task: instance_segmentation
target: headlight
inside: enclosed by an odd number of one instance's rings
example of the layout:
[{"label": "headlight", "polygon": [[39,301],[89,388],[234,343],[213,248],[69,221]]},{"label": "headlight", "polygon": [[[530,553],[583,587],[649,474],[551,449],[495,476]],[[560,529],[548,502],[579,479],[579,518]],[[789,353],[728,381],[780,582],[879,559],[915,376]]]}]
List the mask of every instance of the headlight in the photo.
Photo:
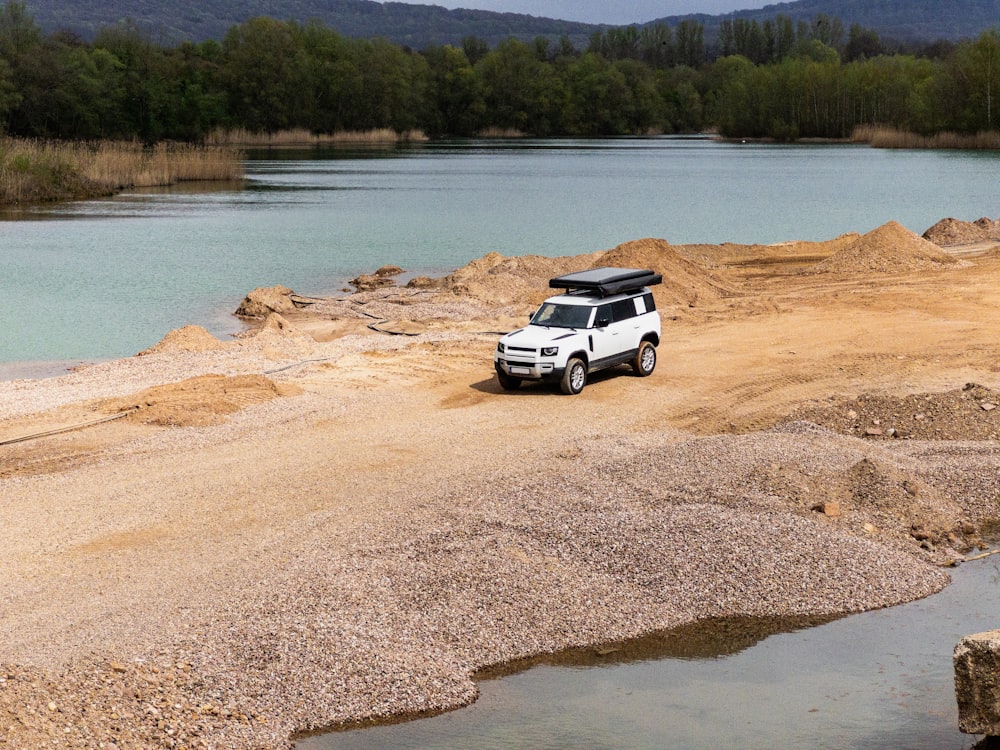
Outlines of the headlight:
[{"label": "headlight", "polygon": [[541,355],[547,357],[554,357],[558,355],[558,347],[543,347],[541,350]]},{"label": "headlight", "polygon": [[499,342],[497,346],[497,348],[498,352],[503,353],[505,352],[505,346],[503,342]]}]

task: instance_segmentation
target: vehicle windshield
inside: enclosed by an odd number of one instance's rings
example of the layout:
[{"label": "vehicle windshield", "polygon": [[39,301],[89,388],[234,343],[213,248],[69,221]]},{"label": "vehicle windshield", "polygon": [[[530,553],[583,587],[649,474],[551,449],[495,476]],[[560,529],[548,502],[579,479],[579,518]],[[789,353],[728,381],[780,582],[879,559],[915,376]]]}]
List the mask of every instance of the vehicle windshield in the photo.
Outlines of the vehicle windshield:
[{"label": "vehicle windshield", "polygon": [[532,324],[542,326],[568,328],[587,328],[591,313],[593,308],[586,306],[560,304],[545,302],[530,320]]}]

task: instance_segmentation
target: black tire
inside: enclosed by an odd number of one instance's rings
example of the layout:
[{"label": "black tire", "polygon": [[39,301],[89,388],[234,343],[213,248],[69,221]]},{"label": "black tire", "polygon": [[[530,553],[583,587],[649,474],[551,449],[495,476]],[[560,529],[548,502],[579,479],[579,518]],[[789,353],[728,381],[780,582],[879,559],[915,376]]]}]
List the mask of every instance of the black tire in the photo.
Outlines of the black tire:
[{"label": "black tire", "polygon": [[636,355],[632,361],[631,365],[636,375],[643,377],[649,376],[654,371],[656,364],[656,350],[654,345],[650,341],[646,340],[641,343]]},{"label": "black tire", "polygon": [[587,379],[587,365],[582,359],[573,357],[569,360],[560,382],[561,391],[568,395],[575,395],[580,393],[586,385]]},{"label": "black tire", "polygon": [[508,391],[517,390],[521,384],[521,379],[516,377],[511,376],[499,369],[496,372],[498,381],[502,389]]}]

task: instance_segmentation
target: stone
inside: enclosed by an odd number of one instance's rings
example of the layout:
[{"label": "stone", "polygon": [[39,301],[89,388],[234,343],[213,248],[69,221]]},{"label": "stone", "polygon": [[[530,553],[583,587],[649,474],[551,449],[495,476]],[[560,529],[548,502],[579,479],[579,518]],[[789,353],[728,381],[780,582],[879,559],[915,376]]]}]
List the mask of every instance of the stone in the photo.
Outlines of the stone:
[{"label": "stone", "polygon": [[1000,735],[1000,629],[963,637],[956,647],[953,654],[956,696],[959,712],[959,728],[963,733],[985,735],[995,737]]},{"label": "stone", "polygon": [[823,513],[825,516],[833,518],[841,516],[841,505],[839,501],[825,501],[816,504],[811,507],[812,511]]},{"label": "stone", "polygon": [[384,287],[396,285],[394,279],[389,276],[373,274],[365,274],[352,279],[350,283],[360,292],[366,291],[370,291]]},{"label": "stone", "polygon": [[285,314],[295,312],[296,308],[290,297],[294,292],[290,288],[282,286],[255,289],[247,295],[236,310],[235,315],[247,318],[263,319],[272,312]]},{"label": "stone", "polygon": [[992,411],[997,409],[997,405],[993,403],[989,402],[981,402],[980,407],[985,411]]}]

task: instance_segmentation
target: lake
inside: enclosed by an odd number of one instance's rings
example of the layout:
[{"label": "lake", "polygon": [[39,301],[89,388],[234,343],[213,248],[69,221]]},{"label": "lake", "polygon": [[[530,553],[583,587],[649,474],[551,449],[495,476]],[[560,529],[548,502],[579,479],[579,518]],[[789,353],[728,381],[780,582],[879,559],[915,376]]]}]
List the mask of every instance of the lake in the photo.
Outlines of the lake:
[{"label": "lake", "polygon": [[796,239],[825,240],[846,232],[865,232],[894,219],[920,234],[944,216],[968,220],[1000,214],[996,190],[1000,159],[996,153],[876,150],[854,145],[774,145],[722,143],[706,138],[660,138],[593,140],[454,141],[390,149],[261,153],[247,161],[247,182],[233,185],[190,185],[0,214],[0,377],[27,372],[52,372],[68,363],[129,356],[159,341],[170,329],[196,323],[223,337],[242,328],[232,314],[245,294],[256,287],[283,284],[306,296],[338,293],[350,278],[385,264],[398,264],[414,274],[443,274],[489,252],[556,256],[605,249],[635,238],[662,237],[673,243],[768,243]]}]

